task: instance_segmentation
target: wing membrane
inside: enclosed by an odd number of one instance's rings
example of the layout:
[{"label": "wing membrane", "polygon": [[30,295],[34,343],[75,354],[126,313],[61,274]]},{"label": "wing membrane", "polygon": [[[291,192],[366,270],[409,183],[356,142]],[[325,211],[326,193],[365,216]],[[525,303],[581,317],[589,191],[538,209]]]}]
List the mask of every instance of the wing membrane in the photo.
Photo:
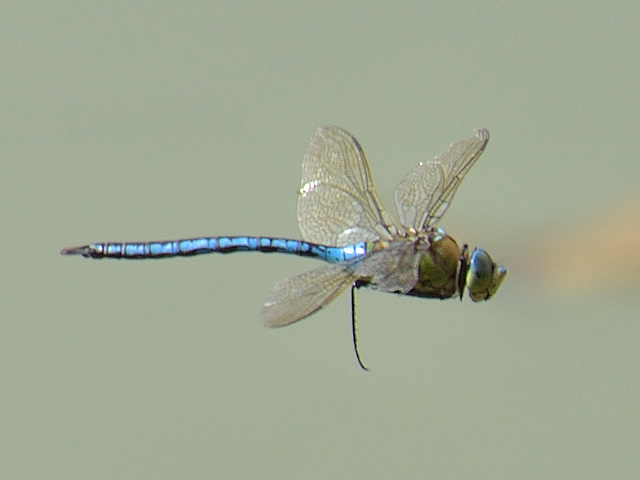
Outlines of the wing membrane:
[{"label": "wing membrane", "polygon": [[449,149],[430,162],[421,163],[402,180],[395,190],[395,198],[402,226],[413,228],[417,231],[423,231],[438,222],[448,208],[460,184],[468,172],[483,152],[489,140],[489,132],[485,129],[478,129],[474,137],[468,138],[452,144]]},{"label": "wing membrane", "polygon": [[393,243],[386,249],[369,254],[360,261],[354,268],[357,278],[367,280],[372,283],[372,288],[386,292],[406,294],[417,284],[419,272],[419,263],[423,253],[422,249],[427,249],[427,244],[422,244],[419,250],[417,244],[411,241],[399,241]]},{"label": "wing membrane", "polygon": [[298,207],[298,221],[303,238],[308,242],[336,246],[343,246],[363,241],[371,241],[381,238],[389,240],[398,232],[392,216],[386,212],[376,191],[365,154],[361,146],[351,134],[341,128],[330,126],[319,127],[311,139],[302,164],[302,176]]},{"label": "wing membrane", "polygon": [[302,319],[312,314],[330,303],[355,281],[356,277],[348,261],[321,267],[282,281],[275,286],[262,307],[260,314],[260,318],[266,326],[271,327],[285,326]]},{"label": "wing membrane", "polygon": [[275,286],[263,305],[260,316],[265,326],[272,327],[285,326],[305,318],[326,306],[357,280],[363,280],[373,283],[373,288],[387,292],[407,293],[414,287],[418,279],[418,265],[422,254],[413,242],[394,242],[389,248],[343,262],[327,265],[280,282]]}]

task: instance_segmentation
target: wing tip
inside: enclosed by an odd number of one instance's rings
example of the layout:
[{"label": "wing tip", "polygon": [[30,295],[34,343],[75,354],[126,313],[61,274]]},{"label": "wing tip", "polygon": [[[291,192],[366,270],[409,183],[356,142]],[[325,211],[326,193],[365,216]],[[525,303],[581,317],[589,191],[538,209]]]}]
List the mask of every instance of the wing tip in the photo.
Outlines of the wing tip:
[{"label": "wing tip", "polygon": [[490,135],[488,129],[484,127],[480,127],[475,130],[476,134],[476,137],[480,139],[485,142],[489,141]]}]

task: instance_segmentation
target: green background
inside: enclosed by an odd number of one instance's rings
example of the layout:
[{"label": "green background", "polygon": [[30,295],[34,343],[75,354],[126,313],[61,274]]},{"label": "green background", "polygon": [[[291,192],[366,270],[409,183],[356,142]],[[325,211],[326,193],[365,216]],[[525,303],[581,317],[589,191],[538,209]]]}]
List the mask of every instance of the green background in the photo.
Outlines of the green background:
[{"label": "green background", "polygon": [[[640,163],[640,8],[637,2],[213,2],[7,2],[2,9],[1,30],[0,319],[0,478],[477,478],[496,479],[637,478],[640,474],[640,324],[638,235]],[[360,371],[352,352],[347,294],[309,319],[284,329],[266,330],[256,320],[263,300],[277,281],[320,265],[314,261],[292,257],[243,254],[147,262],[92,261],[59,256],[60,248],[98,241],[155,240],[203,235],[257,234],[297,238],[296,199],[302,156],[316,126],[333,123],[352,131],[366,149],[381,196],[390,208],[393,189],[407,171],[483,125],[493,134],[487,150],[466,179],[441,225],[461,242],[483,245],[510,272],[499,294],[488,303],[420,300],[362,290],[358,298],[361,353],[371,372]]]}]

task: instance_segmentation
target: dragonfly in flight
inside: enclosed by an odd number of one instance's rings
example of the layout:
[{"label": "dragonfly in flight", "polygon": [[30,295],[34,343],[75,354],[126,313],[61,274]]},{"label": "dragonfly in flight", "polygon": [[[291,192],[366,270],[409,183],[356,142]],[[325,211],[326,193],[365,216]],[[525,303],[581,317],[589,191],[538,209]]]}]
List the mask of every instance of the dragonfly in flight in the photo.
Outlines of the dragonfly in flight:
[{"label": "dragonfly in flight", "polygon": [[489,139],[489,131],[478,129],[474,136],[452,144],[444,153],[415,167],[395,189],[395,201],[399,216],[399,224],[384,208],[375,188],[366,156],[359,142],[346,130],[333,126],[322,126],[313,134],[303,160],[301,185],[298,198],[297,217],[303,240],[250,236],[204,237],[177,240],[127,243],[98,243],[63,249],[62,255],[81,255],[89,258],[148,259],[243,251],[276,252],[316,258],[329,264],[277,283],[260,311],[260,318],[267,327],[281,327],[305,318],[326,306],[347,289],[351,288],[352,331],[354,348],[359,365],[366,370],[359,353],[356,333],[355,292],[358,287],[368,287],[380,291],[426,298],[462,298],[466,288],[473,302],[489,299],[495,294],[506,275],[506,268],[496,264],[485,250],[479,247],[470,252],[466,244],[460,245],[437,224],[448,208],[461,182],[485,149]]}]

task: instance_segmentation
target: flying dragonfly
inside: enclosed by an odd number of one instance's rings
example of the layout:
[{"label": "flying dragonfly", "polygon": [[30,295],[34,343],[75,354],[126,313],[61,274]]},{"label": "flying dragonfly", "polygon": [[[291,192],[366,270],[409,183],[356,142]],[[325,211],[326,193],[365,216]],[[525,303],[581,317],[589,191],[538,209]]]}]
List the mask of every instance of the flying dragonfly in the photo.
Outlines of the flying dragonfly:
[{"label": "flying dragonfly", "polygon": [[354,348],[359,365],[367,371],[357,347],[355,291],[361,286],[385,292],[427,298],[462,298],[466,288],[473,302],[489,299],[495,294],[506,275],[506,268],[496,264],[485,250],[479,247],[470,252],[467,244],[460,245],[437,224],[448,208],[461,182],[485,149],[489,139],[489,131],[479,128],[474,136],[452,144],[445,152],[428,162],[421,163],[406,176],[395,189],[395,200],[400,220],[399,224],[384,208],[376,190],[363,148],[349,132],[336,126],[322,126],[313,134],[303,160],[297,211],[298,222],[303,240],[250,236],[205,237],[165,241],[122,243],[98,243],[63,249],[62,255],[81,255],[89,258],[148,259],[243,251],[275,252],[317,258],[329,264],[285,280],[275,286],[260,311],[260,318],[266,327],[281,327],[305,318],[326,306],[347,289],[351,287],[351,321]]}]

